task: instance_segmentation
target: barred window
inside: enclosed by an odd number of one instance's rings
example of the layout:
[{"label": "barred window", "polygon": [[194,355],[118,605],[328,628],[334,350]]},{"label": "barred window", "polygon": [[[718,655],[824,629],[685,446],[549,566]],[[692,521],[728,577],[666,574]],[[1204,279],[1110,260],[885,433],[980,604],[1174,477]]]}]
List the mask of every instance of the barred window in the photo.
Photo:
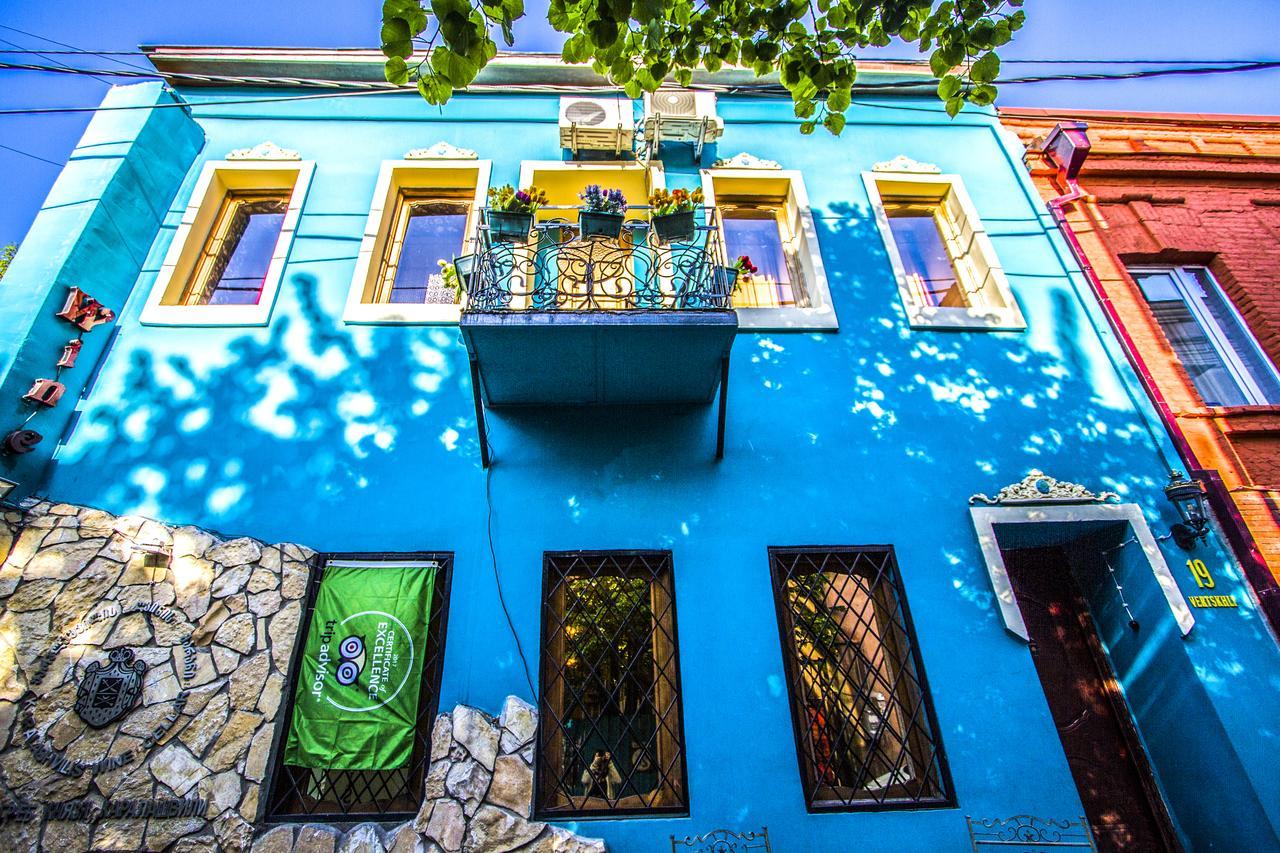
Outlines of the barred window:
[{"label": "barred window", "polygon": [[671,556],[669,552],[569,552],[544,555],[544,591],[537,775],[537,810],[542,817],[608,814],[663,814],[688,812]]},{"label": "barred window", "polygon": [[891,547],[874,546],[855,548],[771,548],[770,559],[784,659],[790,689],[795,737],[806,800],[811,811],[950,805],[950,784],[925,681]]},{"label": "barred window", "polygon": [[[422,799],[426,769],[430,762],[431,727],[437,710],[453,557],[450,553],[334,554],[317,557],[309,586],[281,713],[273,768],[264,790],[270,792],[265,816],[270,820],[318,820],[322,821],[401,820],[415,816]],[[360,750],[356,761],[296,762],[301,751],[293,740],[295,716],[303,710],[299,692],[311,688],[302,673],[319,678],[302,664],[313,633],[323,631],[331,651],[326,672],[339,685],[353,686],[361,698],[372,697],[377,674],[389,672],[376,660],[385,623],[363,633],[354,621],[334,625],[343,620],[317,621],[317,604],[332,606],[335,595],[324,601],[321,592],[327,575],[338,569],[396,570],[429,573],[418,585],[403,583],[401,590],[416,589],[410,602],[403,591],[396,596],[407,609],[426,599],[425,635],[420,637],[411,620],[403,620],[409,655],[421,654],[421,668],[412,667],[414,677],[382,695],[394,697],[417,686],[416,713],[412,701],[400,709],[414,718],[412,740],[394,760],[369,760],[369,739],[349,728],[334,730],[338,749]],[[386,769],[337,769],[334,764],[380,765]],[[350,615],[351,621],[372,611],[351,601],[352,608],[362,611]],[[347,634],[362,634],[354,644]]]}]

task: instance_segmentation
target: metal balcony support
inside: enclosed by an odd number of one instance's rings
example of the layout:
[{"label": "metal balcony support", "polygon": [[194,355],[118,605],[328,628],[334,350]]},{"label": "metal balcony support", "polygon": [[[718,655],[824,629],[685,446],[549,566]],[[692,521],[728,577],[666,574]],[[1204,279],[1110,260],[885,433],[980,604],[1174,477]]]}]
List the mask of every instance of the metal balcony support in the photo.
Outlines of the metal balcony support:
[{"label": "metal balcony support", "polygon": [[719,392],[717,438],[716,453],[715,457],[717,461],[723,460],[726,426],[727,404],[727,396],[729,377],[730,357],[727,351],[721,361],[721,376]]},{"label": "metal balcony support", "polygon": [[478,360],[474,354],[469,354],[469,362],[481,458],[483,468],[489,468],[491,463],[487,433],[487,427],[482,399],[481,378]]}]

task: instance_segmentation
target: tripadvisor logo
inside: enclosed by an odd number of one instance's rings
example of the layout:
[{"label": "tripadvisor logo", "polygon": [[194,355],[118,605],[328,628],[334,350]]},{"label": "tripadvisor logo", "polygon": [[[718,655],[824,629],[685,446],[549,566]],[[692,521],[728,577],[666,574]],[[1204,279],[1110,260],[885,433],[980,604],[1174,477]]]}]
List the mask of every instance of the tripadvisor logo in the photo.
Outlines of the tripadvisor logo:
[{"label": "tripadvisor logo", "polygon": [[349,712],[368,712],[386,705],[400,693],[413,671],[415,649],[409,631],[400,619],[384,611],[366,610],[338,619],[326,620],[319,638],[315,672],[309,689],[314,698]]}]

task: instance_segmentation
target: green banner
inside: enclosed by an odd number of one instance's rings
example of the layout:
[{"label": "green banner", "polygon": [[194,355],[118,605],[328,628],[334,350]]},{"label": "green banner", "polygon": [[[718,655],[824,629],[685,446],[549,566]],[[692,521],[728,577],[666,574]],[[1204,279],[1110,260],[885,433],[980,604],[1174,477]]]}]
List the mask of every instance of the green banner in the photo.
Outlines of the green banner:
[{"label": "green banner", "polygon": [[436,564],[339,564],[326,565],[320,583],[297,683],[292,720],[286,745],[285,764],[327,769],[390,770],[407,764],[412,752]]}]

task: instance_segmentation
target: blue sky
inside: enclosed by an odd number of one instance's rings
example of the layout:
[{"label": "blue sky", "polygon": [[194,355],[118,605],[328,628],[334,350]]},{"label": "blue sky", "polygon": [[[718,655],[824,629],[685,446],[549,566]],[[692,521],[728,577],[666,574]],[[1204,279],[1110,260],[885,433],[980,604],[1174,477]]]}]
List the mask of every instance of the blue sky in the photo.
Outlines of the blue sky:
[{"label": "blue sky", "polygon": [[[174,3],[170,0],[132,0],[116,6],[82,0],[42,3],[31,0],[0,0],[0,49],[63,49],[40,36],[88,50],[131,50],[144,43],[357,47],[376,45],[380,4],[377,0],[312,0],[302,3],[226,0],[220,3]],[[1277,59],[1280,51],[1275,43],[1277,0],[1233,0],[1229,14],[1210,15],[1204,0],[1029,0],[1027,25],[1001,54],[1005,59]],[[1280,70],[1236,74],[1118,82],[1054,83],[1004,87],[1000,104],[1048,107],[1260,114],[1280,114]],[[0,208],[0,244],[21,239],[88,120],[88,114],[0,117],[0,145],[23,150],[29,157],[0,147],[0,166],[6,198]],[[0,69],[0,109],[96,105],[109,84],[95,79]],[[537,14],[546,4],[529,0],[530,14],[517,25],[517,48],[525,50],[558,50],[559,38]],[[92,67],[112,67],[107,59],[57,56],[49,58]],[[8,61],[49,63],[38,57],[0,53]],[[1042,70],[1045,66],[1006,66],[1006,71]],[[146,67],[142,56],[115,59]],[[912,55],[908,50],[889,48],[893,56]]]}]

